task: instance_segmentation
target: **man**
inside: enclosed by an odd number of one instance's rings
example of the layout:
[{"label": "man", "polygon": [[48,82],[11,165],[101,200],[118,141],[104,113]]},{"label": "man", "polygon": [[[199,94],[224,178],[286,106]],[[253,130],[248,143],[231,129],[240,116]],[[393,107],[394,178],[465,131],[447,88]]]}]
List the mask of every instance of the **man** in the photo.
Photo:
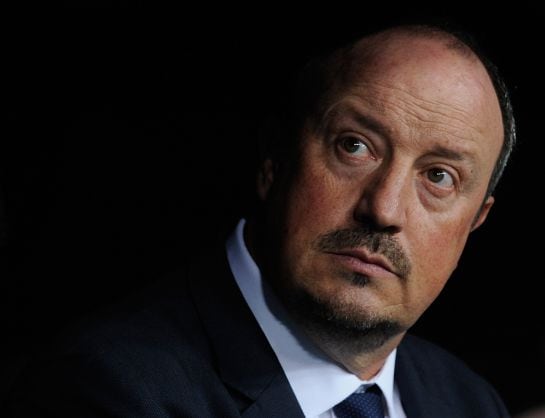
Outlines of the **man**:
[{"label": "man", "polygon": [[457,263],[470,232],[482,225],[494,202],[492,193],[514,143],[513,124],[506,94],[489,64],[484,64],[468,46],[450,33],[430,27],[404,26],[373,34],[306,67],[292,106],[277,133],[267,142],[256,189],[263,205],[252,219],[241,221],[223,249],[212,250],[148,294],[131,301],[67,339],[53,357],[45,353],[39,372],[32,368],[10,404],[12,416],[235,417],[337,417],[360,416],[415,417],[502,417],[508,414],[494,389],[442,349],[405,334],[440,292]]}]

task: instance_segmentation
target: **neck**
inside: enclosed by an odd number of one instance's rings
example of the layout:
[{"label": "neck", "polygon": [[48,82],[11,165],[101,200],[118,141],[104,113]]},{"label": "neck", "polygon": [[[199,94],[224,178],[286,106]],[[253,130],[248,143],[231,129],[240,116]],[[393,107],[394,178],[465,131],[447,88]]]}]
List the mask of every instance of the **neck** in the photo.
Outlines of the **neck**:
[{"label": "neck", "polygon": [[306,332],[316,345],[331,358],[357,377],[362,380],[369,380],[375,376],[383,367],[387,358],[402,340],[404,333],[396,336],[389,340],[380,347],[370,351],[359,351],[345,344],[340,345],[338,341],[332,341],[330,338],[319,336],[312,332]]}]

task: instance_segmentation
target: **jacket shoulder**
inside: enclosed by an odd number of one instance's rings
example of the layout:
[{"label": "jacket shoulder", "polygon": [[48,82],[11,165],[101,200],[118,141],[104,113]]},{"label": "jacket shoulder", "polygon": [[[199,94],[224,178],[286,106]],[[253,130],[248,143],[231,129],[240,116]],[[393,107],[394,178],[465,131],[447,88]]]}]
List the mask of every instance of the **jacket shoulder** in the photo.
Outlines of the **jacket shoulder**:
[{"label": "jacket shoulder", "polygon": [[213,409],[218,408],[226,412],[233,407],[227,404],[218,405],[218,392],[224,390],[213,368],[207,341],[189,293],[183,271],[180,271],[109,309],[104,310],[72,326],[30,363],[13,388],[8,404],[10,416],[18,417],[45,416],[144,416],[165,417],[174,415],[189,416],[214,416]]},{"label": "jacket shoulder", "polygon": [[416,400],[428,405],[441,404],[455,413],[451,416],[469,417],[510,417],[501,399],[495,390],[487,381],[472,370],[460,359],[437,345],[412,335],[407,335],[399,347],[396,368],[396,379],[403,399]]}]

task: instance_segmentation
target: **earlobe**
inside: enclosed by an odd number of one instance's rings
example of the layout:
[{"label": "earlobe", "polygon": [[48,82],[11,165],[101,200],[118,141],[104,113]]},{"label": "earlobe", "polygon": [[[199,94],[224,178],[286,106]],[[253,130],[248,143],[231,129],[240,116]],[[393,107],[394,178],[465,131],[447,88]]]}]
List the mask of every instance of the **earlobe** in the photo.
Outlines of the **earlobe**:
[{"label": "earlobe", "polygon": [[274,164],[271,159],[267,159],[263,161],[263,162],[259,170],[257,178],[257,192],[259,196],[262,201],[266,200],[269,193],[271,187],[274,181]]},{"label": "earlobe", "polygon": [[485,202],[482,206],[473,224],[471,231],[473,231],[483,224],[487,217],[490,210],[493,205],[495,200],[493,196],[489,196],[486,200]]}]

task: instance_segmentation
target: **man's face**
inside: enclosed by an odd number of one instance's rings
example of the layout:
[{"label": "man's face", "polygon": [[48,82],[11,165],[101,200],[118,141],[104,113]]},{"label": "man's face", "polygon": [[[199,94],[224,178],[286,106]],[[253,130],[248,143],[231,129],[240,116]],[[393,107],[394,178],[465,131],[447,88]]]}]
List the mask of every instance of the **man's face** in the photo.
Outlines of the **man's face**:
[{"label": "man's face", "polygon": [[501,147],[503,135],[500,109],[492,85],[481,64],[446,48],[438,41],[399,36],[396,40],[387,42],[361,65],[356,62],[349,71],[347,81],[329,96],[324,113],[306,123],[303,129],[296,161],[281,172],[268,171],[259,187],[260,195],[269,202],[268,235],[279,251],[271,248],[269,269],[283,298],[289,298],[291,294],[305,294],[344,319],[356,321],[387,321],[397,324],[402,331],[410,327],[436,297],[455,268],[469,233],[483,221],[492,203],[491,197],[483,203],[489,180]]}]

